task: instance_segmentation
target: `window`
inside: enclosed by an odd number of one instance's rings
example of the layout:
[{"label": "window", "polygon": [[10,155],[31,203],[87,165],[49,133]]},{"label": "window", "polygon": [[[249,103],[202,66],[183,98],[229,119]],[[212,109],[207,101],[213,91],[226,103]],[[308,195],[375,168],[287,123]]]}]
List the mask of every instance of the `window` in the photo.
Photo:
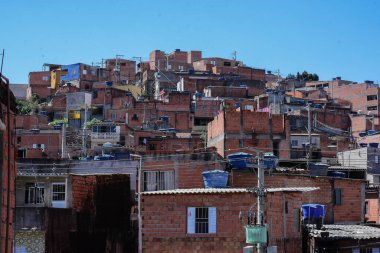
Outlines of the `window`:
[{"label": "window", "polygon": [[377,100],[377,95],[368,95],[367,97],[367,101],[370,101]]},{"label": "window", "polygon": [[365,201],[365,214],[368,214],[369,212],[369,202],[367,201]]},{"label": "window", "polygon": [[145,171],[144,174],[144,191],[148,191],[167,190],[174,189],[174,173],[173,169],[168,171]]},{"label": "window", "polygon": [[25,204],[43,204],[44,202],[44,184],[42,183],[26,183],[25,188]]},{"label": "window", "polygon": [[375,163],[378,164],[379,162],[379,157],[377,156],[375,156]]},{"label": "window", "polygon": [[377,110],[377,106],[371,106],[367,107],[367,110],[370,111]]},{"label": "window", "polygon": [[47,76],[42,76],[42,80],[44,81],[48,81],[49,79],[49,77]]},{"label": "window", "polygon": [[215,234],[216,232],[216,208],[214,207],[188,207],[187,214],[187,233],[190,234]]},{"label": "window", "polygon": [[112,120],[115,120],[117,117],[117,113],[113,112],[112,111],[112,115],[110,116],[112,116]]},{"label": "window", "polygon": [[298,146],[298,140],[291,140],[291,146],[294,147]]},{"label": "window", "polygon": [[65,200],[65,192],[66,188],[65,183],[53,183],[52,186],[52,207],[59,208],[64,208],[66,207]]},{"label": "window", "polygon": [[334,190],[334,204],[337,205],[341,205],[342,203],[341,194],[342,190],[337,188],[335,189]]},{"label": "window", "polygon": [[54,183],[53,185],[53,189],[52,200],[55,201],[64,201],[65,199],[65,184],[63,183]]},{"label": "window", "polygon": [[87,70],[85,68],[83,71],[83,75],[87,75]]}]

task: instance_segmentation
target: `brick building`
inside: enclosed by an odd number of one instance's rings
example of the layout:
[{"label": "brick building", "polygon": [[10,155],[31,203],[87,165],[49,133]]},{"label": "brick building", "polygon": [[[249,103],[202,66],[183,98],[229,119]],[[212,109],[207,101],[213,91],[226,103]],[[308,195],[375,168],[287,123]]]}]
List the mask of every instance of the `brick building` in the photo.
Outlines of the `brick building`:
[{"label": "brick building", "polygon": [[33,94],[34,94],[38,95],[41,100],[47,101],[48,99],[51,95],[51,90],[49,89],[51,85],[51,76],[50,71],[39,71],[37,72],[30,72],[29,75],[28,85],[26,97],[28,99],[30,99]]},{"label": "brick building", "polygon": [[16,175],[16,162],[15,164],[16,156],[16,137],[13,132],[15,125],[15,119],[14,114],[16,111],[16,104],[14,95],[9,89],[9,81],[5,76],[0,76],[0,166],[1,170],[0,177],[0,187],[1,191],[0,198],[0,212],[1,216],[0,229],[0,252],[9,253],[13,252],[14,228],[15,196],[15,186],[14,179]]},{"label": "brick building", "polygon": [[16,252],[24,250],[35,252],[105,252],[109,250],[116,252],[133,252],[135,248],[136,226],[136,218],[131,213],[134,209],[135,203],[136,183],[138,162],[129,160],[119,161],[100,161],[84,162],[65,160],[31,159],[20,159],[19,163],[20,167],[16,181],[16,192],[15,243]]},{"label": "brick building", "polygon": [[[184,189],[142,192],[142,242],[143,252],[221,252],[242,252],[243,247],[248,246],[245,242],[245,234],[244,223],[246,218],[245,214],[256,206],[256,195],[251,193],[246,189],[239,188],[217,189],[196,189]],[[302,196],[316,189],[312,187],[296,188],[268,188],[267,191],[265,221],[268,227],[269,237],[268,246],[277,246],[279,252],[301,252],[302,244],[299,215],[302,202]],[[208,213],[203,219],[205,226],[198,226],[201,211]],[[239,222],[239,215],[242,211],[244,222]]]},{"label": "brick building", "polygon": [[135,80],[136,68],[136,62],[131,60],[116,58],[118,59],[106,59],[105,62],[105,68],[109,73],[109,80],[112,81],[125,84],[136,81]]},{"label": "brick building", "polygon": [[185,71],[193,68],[192,63],[201,59],[202,57],[202,51],[181,51],[180,49],[176,49],[176,50],[168,54],[163,51],[157,50],[150,52],[150,69],[156,71],[156,70],[177,71]]},{"label": "brick building", "polygon": [[[271,175],[267,174],[266,173],[264,182],[266,187],[318,187],[319,189],[303,195],[302,202],[305,203],[317,203],[326,205],[327,209],[325,221],[328,224],[356,224],[364,221],[365,188],[366,184],[366,180],[328,177],[312,177],[308,175],[272,173]],[[244,171],[232,170],[231,177],[231,187],[251,187],[257,184],[257,177],[255,173]]]},{"label": "brick building", "polygon": [[[208,124],[208,136],[207,145],[216,147],[220,155],[224,157],[229,154],[244,151],[244,147],[254,147],[267,152],[272,152],[281,159],[285,159],[289,157],[289,142],[287,139],[289,135],[285,132],[289,131],[288,123],[285,119],[285,115],[272,115],[271,118],[268,112],[257,112],[243,108],[239,111],[233,110],[225,110],[221,112],[215,117],[213,121]],[[249,153],[251,151],[245,151]]]},{"label": "brick building", "polygon": [[365,221],[371,223],[380,224],[380,206],[379,202],[380,196],[380,192],[378,187],[368,187],[366,188],[365,207]]}]

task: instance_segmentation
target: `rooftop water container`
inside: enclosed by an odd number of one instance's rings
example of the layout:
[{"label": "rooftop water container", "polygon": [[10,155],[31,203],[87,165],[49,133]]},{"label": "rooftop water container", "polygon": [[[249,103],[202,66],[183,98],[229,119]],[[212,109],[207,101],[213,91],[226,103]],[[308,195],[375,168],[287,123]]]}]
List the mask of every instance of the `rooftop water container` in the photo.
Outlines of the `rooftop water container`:
[{"label": "rooftop water container", "polygon": [[367,134],[367,132],[359,132],[359,136],[362,137],[366,136]]},{"label": "rooftop water container", "polygon": [[328,172],[328,168],[329,166],[328,164],[320,163],[310,163],[309,168],[309,175],[312,176],[327,176]]},{"label": "rooftop water container", "polygon": [[[368,130],[367,133],[368,135],[372,135],[377,133],[377,130]],[[359,132],[359,134],[360,134],[360,133]]]},{"label": "rooftop water container", "polygon": [[226,188],[227,186],[228,179],[229,173],[225,171],[219,170],[213,170],[211,171],[206,171],[202,173],[204,182],[205,188]]},{"label": "rooftop water container", "polygon": [[303,219],[309,219],[324,218],[326,214],[326,209],[325,205],[319,204],[304,204],[303,206],[302,204],[302,209]]},{"label": "rooftop water container", "polygon": [[378,148],[379,144],[380,143],[369,143],[369,147],[376,148]]},{"label": "rooftop water container", "polygon": [[328,174],[328,176],[338,178],[346,178],[346,174],[345,172],[335,171],[329,171]]},{"label": "rooftop water container", "polygon": [[251,164],[252,166],[253,155],[248,153],[240,152],[232,154],[226,156],[232,168],[234,168],[238,169],[250,167]]},{"label": "rooftop water container", "polygon": [[263,161],[264,165],[264,169],[276,169],[276,168],[278,164],[278,160],[277,156],[270,152],[266,152],[268,153],[264,153]]}]

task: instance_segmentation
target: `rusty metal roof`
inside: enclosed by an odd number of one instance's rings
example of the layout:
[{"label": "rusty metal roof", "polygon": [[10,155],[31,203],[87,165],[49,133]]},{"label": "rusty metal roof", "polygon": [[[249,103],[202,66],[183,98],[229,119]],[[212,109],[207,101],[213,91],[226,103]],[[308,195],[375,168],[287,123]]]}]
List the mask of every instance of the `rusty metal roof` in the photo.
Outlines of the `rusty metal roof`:
[{"label": "rusty metal roof", "polygon": [[[253,192],[248,189],[244,188],[194,188],[192,189],[177,189],[169,190],[151,191],[147,191],[140,193],[143,195],[160,195],[181,194],[221,194],[242,193],[246,193]],[[320,188],[316,187],[284,187],[282,188],[266,188],[267,192],[307,192],[317,190]]]},{"label": "rusty metal roof", "polygon": [[[358,239],[363,240],[376,239],[380,238],[380,228],[373,227],[369,226],[359,225],[337,225],[323,225],[322,229],[316,229],[314,225],[309,225],[309,232],[310,236],[317,238],[322,238],[326,240],[352,239]],[[320,232],[328,232],[328,236],[323,237]]]}]

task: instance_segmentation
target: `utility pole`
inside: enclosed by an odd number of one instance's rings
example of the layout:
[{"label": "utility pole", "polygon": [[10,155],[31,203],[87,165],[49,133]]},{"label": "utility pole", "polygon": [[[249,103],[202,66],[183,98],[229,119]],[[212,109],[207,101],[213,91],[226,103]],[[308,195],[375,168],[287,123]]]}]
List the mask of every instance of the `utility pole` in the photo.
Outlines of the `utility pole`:
[{"label": "utility pole", "polygon": [[[263,171],[262,164],[263,154],[260,150],[260,152],[258,152],[258,175],[257,188],[258,186],[257,193],[257,217],[258,225],[264,225],[264,221],[265,203],[264,194],[265,196],[264,181],[264,169]],[[258,242],[257,247],[257,252],[260,253],[264,253],[265,251],[262,244]]]},{"label": "utility pole", "polygon": [[85,103],[85,107],[84,122],[82,132],[83,132],[82,135],[82,146],[84,157],[88,156],[87,155],[87,151],[86,149],[87,147],[86,148],[87,140],[86,133],[87,125],[86,127],[87,121],[87,106]]}]

